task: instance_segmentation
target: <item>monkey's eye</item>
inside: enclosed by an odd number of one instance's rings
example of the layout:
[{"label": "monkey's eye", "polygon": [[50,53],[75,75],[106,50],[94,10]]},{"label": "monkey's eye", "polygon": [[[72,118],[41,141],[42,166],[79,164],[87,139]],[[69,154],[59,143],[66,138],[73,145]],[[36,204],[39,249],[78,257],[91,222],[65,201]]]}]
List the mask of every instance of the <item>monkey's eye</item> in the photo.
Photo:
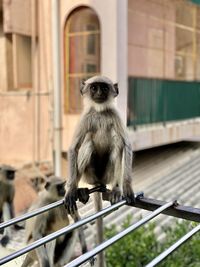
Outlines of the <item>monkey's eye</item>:
[{"label": "monkey's eye", "polygon": [[91,88],[90,88],[92,93],[95,93],[97,91],[97,87],[94,85],[92,85]]},{"label": "monkey's eye", "polygon": [[106,86],[102,88],[102,91],[105,93],[109,92],[107,91],[109,90],[107,86]]}]

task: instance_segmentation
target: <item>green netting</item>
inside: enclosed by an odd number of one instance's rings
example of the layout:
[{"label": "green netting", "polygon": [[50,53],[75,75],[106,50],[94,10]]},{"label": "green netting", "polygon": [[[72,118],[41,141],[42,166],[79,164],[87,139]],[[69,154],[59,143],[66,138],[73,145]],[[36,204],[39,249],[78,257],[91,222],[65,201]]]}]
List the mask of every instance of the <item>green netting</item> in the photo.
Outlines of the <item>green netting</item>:
[{"label": "green netting", "polygon": [[182,120],[191,118],[200,117],[200,82],[172,81],[167,80],[149,79],[129,77],[129,86],[128,109],[128,125],[134,125],[147,124],[151,123],[172,121],[177,120]]}]

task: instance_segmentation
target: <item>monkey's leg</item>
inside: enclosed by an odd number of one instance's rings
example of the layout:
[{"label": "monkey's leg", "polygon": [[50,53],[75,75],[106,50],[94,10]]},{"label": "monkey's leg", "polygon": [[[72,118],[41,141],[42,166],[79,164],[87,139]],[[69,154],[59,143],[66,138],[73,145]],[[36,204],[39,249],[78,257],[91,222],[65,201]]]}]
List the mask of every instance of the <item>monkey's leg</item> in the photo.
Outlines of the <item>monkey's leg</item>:
[{"label": "monkey's leg", "polygon": [[[86,240],[83,227],[79,227],[78,232],[79,239],[81,246],[82,250],[82,254],[86,253],[88,251],[87,247]],[[78,212],[76,210],[76,212],[72,217],[74,220],[76,222],[80,220],[81,220],[81,218]]]},{"label": "monkey's leg", "polygon": [[54,267],[54,256],[55,252],[56,240],[53,240],[45,244],[46,249],[49,261],[51,267]]},{"label": "monkey's leg", "polygon": [[[96,241],[97,245],[101,244],[103,241],[104,240],[103,235],[103,218],[101,217],[96,220],[96,228],[97,232]],[[102,202],[101,193],[99,192],[95,192],[94,195],[94,199],[95,209],[98,213],[98,211],[102,210]],[[105,267],[106,265],[105,261],[105,257],[104,252],[102,252],[98,254],[97,259],[97,266],[100,267]]]},{"label": "monkey's leg", "polygon": [[68,263],[73,256],[74,248],[76,243],[77,237],[77,232],[75,229],[72,234],[70,238],[69,239],[67,235],[67,241],[66,243],[66,238],[64,238],[63,242],[58,242],[59,247],[63,248],[62,249],[62,252],[60,257],[54,265],[56,267],[62,267],[67,263]]},{"label": "monkey's leg", "polygon": [[[12,205],[10,203],[6,202],[5,202],[3,206],[3,221],[6,221],[11,219],[12,217]],[[11,227],[8,227],[4,229],[3,236],[1,240],[1,245],[5,247],[8,243],[12,234],[11,231]]]},{"label": "monkey's leg", "polygon": [[44,245],[41,246],[36,249],[36,252],[37,256],[40,266],[43,267],[52,267],[54,266],[50,265],[49,258],[47,252],[47,251]]},{"label": "monkey's leg", "polygon": [[130,144],[125,144],[124,150],[123,153],[123,194],[128,204],[130,204],[135,202],[134,192],[132,188],[132,159],[132,149]]}]

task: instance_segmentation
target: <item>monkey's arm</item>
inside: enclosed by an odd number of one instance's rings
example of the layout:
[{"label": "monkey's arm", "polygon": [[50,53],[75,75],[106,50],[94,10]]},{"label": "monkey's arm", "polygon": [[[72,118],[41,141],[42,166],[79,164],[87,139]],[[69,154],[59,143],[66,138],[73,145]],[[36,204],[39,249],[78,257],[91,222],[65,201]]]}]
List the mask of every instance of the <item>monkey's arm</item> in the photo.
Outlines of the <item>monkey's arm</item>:
[{"label": "monkey's arm", "polygon": [[77,210],[76,201],[78,197],[78,191],[77,193],[78,184],[80,180],[83,171],[83,167],[82,160],[84,163],[84,156],[79,157],[85,149],[83,147],[87,140],[87,133],[88,129],[87,124],[87,120],[85,116],[84,115],[75,133],[75,135],[73,139],[72,144],[68,152],[69,172],[68,179],[66,183],[65,190],[66,190],[65,199],[65,205],[69,213],[72,214]]}]

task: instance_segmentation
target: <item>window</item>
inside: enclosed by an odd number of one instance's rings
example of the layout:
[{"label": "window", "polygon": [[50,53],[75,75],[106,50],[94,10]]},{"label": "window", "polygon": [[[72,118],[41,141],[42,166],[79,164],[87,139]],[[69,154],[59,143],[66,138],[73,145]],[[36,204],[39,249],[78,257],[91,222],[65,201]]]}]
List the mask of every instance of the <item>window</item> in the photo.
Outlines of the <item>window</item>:
[{"label": "window", "polygon": [[99,21],[97,16],[95,12],[91,9],[87,7],[83,7],[77,9],[71,13],[67,20],[65,27],[64,45],[65,55],[65,98],[65,112],[70,113],[78,113],[82,110],[82,105],[80,93],[80,85],[83,79],[87,79],[92,76],[100,74],[100,30]]}]

